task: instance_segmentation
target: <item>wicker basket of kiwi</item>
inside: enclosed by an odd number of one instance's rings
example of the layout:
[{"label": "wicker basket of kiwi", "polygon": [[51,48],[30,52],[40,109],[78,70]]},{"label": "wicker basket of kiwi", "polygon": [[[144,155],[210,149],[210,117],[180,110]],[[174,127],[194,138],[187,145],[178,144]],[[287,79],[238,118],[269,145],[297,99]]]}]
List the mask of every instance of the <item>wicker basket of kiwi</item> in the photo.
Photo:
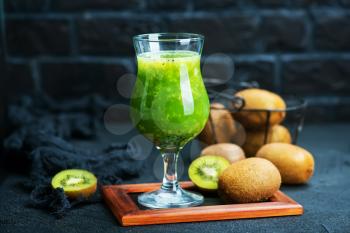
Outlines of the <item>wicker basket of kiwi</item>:
[{"label": "wicker basket of kiwi", "polygon": [[302,131],[305,112],[307,105],[306,100],[295,97],[287,97],[283,98],[277,94],[270,91],[258,88],[256,84],[251,86],[246,85],[242,88],[233,89],[228,92],[220,92],[209,90],[211,102],[211,109],[209,119],[205,127],[198,138],[204,146],[221,143],[233,143],[242,147],[247,157],[255,156],[258,150],[267,143],[278,142],[293,144],[297,144],[298,134]]},{"label": "wicker basket of kiwi", "polygon": [[266,200],[270,197],[279,189],[281,184],[303,184],[308,182],[314,173],[314,159],[312,154],[305,149],[296,145],[299,133],[302,131],[305,112],[307,104],[303,99],[293,97],[283,98],[277,94],[267,90],[261,89],[256,86],[250,86],[245,84],[243,88],[221,92],[209,90],[211,102],[210,117],[203,130],[198,137],[203,147],[201,153],[189,166],[189,176],[192,181],[199,189],[210,192],[216,191],[225,201],[238,203],[257,202]]}]

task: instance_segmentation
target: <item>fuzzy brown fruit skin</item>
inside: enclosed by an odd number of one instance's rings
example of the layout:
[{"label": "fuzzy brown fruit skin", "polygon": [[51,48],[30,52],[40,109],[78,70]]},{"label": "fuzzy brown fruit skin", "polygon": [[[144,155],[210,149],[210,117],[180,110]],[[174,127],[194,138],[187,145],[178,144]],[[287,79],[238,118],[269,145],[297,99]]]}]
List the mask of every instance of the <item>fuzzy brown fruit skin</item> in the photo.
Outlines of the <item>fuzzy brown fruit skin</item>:
[{"label": "fuzzy brown fruit skin", "polygon": [[[257,152],[265,143],[264,142],[265,136],[265,132],[264,130],[260,131],[246,131],[246,140],[242,147],[248,157],[250,157],[255,156]],[[268,131],[267,137],[266,144],[276,142],[290,143],[292,142],[292,138],[290,133],[288,129],[285,127],[281,125],[275,125],[271,127],[270,127]]]},{"label": "fuzzy brown fruit skin", "polygon": [[281,183],[281,177],[279,172],[275,165],[274,165],[268,160],[260,158],[249,158],[232,164],[219,176],[219,195],[227,201],[238,203],[248,203],[264,201],[271,197],[275,192],[279,190]]},{"label": "fuzzy brown fruit skin", "polygon": [[[283,99],[278,95],[272,92],[262,89],[253,88],[249,89],[246,89],[238,92],[234,95],[245,99],[245,105],[242,111],[240,111],[234,114],[238,121],[244,125],[248,129],[261,129],[265,127],[267,120],[267,112],[263,110],[283,110],[280,112],[272,112],[269,118],[269,122],[270,126],[282,122],[286,114],[284,110],[286,109],[286,105]],[[243,110],[259,109],[263,111],[252,112],[254,111],[245,111]]]},{"label": "fuzzy brown fruit skin", "polygon": [[293,145],[284,143],[271,143],[263,146],[257,153],[256,157],[264,158],[272,162],[279,170],[281,174],[282,178],[282,182],[285,184],[300,184],[307,183],[313,175],[314,171],[314,159],[311,153],[304,149],[298,146]]},{"label": "fuzzy brown fruit skin", "polygon": [[241,147],[237,145],[230,143],[218,143],[204,148],[201,152],[201,156],[206,155],[214,155],[223,157],[226,159],[231,163],[232,163],[245,159],[245,154]]},{"label": "fuzzy brown fruit skin", "polygon": [[[233,137],[235,136],[237,131],[235,125],[235,123],[231,114],[228,110],[226,110],[224,105],[219,103],[212,103],[210,107],[219,108],[210,110],[210,115],[214,128],[214,130],[212,126],[209,119],[206,124],[202,132],[200,133],[199,138],[200,140],[208,145],[215,144],[213,143],[220,143],[231,142]],[[215,135],[216,137],[216,142],[215,141]]]}]

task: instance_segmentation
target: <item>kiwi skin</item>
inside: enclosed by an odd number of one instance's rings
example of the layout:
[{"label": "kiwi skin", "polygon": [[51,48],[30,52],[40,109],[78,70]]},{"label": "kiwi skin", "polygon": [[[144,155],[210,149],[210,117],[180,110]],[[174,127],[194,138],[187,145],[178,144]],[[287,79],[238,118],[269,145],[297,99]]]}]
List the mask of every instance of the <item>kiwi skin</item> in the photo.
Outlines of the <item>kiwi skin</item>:
[{"label": "kiwi skin", "polygon": [[276,166],[266,159],[258,158],[247,158],[249,159],[242,160],[232,164],[222,172],[219,178],[218,191],[219,196],[228,202],[241,203],[248,203],[264,201],[270,198],[275,192],[279,190],[281,183],[281,176]]},{"label": "kiwi skin", "polygon": [[[246,132],[246,140],[242,147],[248,157],[250,157],[255,156],[257,152],[264,144],[265,134],[265,130],[253,131],[250,130]],[[270,127],[268,131],[267,138],[267,143],[279,142],[290,143],[292,142],[292,138],[290,133],[288,129],[285,127],[281,125],[275,125],[271,127]]]},{"label": "kiwi skin", "polygon": [[[245,101],[245,106],[243,107],[243,111],[238,111],[238,112],[234,114],[235,118],[241,123],[248,129],[260,129],[264,128],[268,119],[269,121],[270,125],[278,124],[283,121],[286,115],[285,111],[286,107],[286,103],[284,101],[280,96],[275,93],[266,90],[254,88],[245,89],[236,93],[235,96],[243,98]],[[264,110],[283,110],[279,111],[272,112],[269,118],[267,119],[267,112]],[[249,111],[244,111],[250,109],[258,109],[263,110],[255,112]]]},{"label": "kiwi skin", "polygon": [[230,143],[218,143],[204,148],[201,152],[201,156],[206,155],[214,155],[223,157],[229,161],[231,163],[237,162],[237,161],[245,159],[245,154],[241,147],[237,145]]},{"label": "kiwi skin", "polygon": [[220,143],[231,142],[234,138],[237,132],[236,126],[232,116],[230,112],[226,110],[224,105],[220,103],[212,103],[211,106],[213,108],[218,108],[216,109],[211,109],[210,112],[211,123],[209,119],[199,136],[199,139],[207,145],[215,144],[215,142]]},{"label": "kiwi skin", "polygon": [[272,162],[279,170],[281,174],[282,178],[282,182],[285,184],[303,184],[308,182],[312,176],[314,172],[314,159],[311,153],[304,149],[298,146],[285,143],[271,143],[263,146],[257,153],[256,157],[264,158]]}]

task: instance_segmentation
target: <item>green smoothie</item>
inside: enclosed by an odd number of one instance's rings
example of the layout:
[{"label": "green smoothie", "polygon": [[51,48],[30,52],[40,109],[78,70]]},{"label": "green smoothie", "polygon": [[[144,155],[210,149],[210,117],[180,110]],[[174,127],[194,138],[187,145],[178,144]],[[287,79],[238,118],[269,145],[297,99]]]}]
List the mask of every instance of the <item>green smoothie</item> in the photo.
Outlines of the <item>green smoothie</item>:
[{"label": "green smoothie", "polygon": [[181,148],[190,140],[200,133],[204,126],[208,118],[209,112],[209,102],[206,90],[202,80],[200,69],[200,55],[194,52],[186,51],[163,51],[158,53],[144,53],[137,56],[138,70],[137,78],[133,92],[131,102],[131,117],[134,124],[140,132],[150,140],[158,147],[163,149],[177,147]]}]

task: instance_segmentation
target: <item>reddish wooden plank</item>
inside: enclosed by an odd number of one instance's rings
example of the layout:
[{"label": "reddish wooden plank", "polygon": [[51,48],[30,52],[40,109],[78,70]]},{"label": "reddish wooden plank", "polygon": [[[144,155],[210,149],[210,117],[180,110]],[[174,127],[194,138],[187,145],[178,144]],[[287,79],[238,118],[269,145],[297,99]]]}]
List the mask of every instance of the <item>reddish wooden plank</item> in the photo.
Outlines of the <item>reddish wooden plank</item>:
[{"label": "reddish wooden plank", "polygon": [[[110,185],[106,187],[115,188],[119,188],[123,189],[128,193],[133,193],[137,192],[138,193],[143,192],[147,192],[156,190],[160,188],[161,184],[162,183],[144,183],[140,184],[133,184],[115,185]],[[185,189],[193,188],[195,187],[192,182],[188,181],[184,181],[186,182],[180,182],[180,186]]]},{"label": "reddish wooden plank", "polygon": [[275,198],[279,201],[291,203],[295,204],[299,204],[292,199],[283,193],[284,192],[279,191],[274,194],[274,198]]},{"label": "reddish wooden plank", "polygon": [[[119,185],[105,186],[102,190],[107,204],[120,223],[124,226],[158,224],[185,222],[236,219],[268,217],[294,215],[301,215],[303,212],[303,207],[292,199],[280,191],[276,192],[269,202],[241,204],[232,204],[220,205],[204,206],[185,208],[159,209],[154,209],[140,210],[128,194],[129,193],[138,193],[152,191],[158,189],[161,185],[158,183],[151,183],[147,184],[135,184]],[[194,188],[193,182],[182,182],[181,185],[184,188]]]},{"label": "reddish wooden plank", "polygon": [[107,204],[120,223],[122,223],[123,217],[129,214],[138,210],[137,206],[130,197],[123,189],[111,188],[108,186],[106,186],[102,188],[102,190],[104,199]]}]

